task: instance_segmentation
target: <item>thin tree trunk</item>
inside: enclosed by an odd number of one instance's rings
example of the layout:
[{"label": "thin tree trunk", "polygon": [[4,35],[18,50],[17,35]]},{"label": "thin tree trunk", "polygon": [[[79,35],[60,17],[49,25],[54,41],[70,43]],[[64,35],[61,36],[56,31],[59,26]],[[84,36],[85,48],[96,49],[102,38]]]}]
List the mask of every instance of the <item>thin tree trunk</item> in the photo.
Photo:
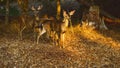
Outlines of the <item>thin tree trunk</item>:
[{"label": "thin tree trunk", "polygon": [[5,20],[5,24],[8,24],[9,20],[9,0],[7,0],[6,3],[6,13]]},{"label": "thin tree trunk", "polygon": [[57,19],[59,20],[60,19],[61,7],[60,0],[57,0]]}]

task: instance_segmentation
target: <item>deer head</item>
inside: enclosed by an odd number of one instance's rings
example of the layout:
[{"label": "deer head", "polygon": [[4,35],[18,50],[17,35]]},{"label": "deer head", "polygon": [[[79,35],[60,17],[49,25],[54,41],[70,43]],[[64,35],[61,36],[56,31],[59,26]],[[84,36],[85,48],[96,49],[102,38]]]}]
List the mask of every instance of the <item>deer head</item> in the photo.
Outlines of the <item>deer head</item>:
[{"label": "deer head", "polygon": [[75,12],[75,10],[73,10],[67,13],[64,9],[63,12],[63,17],[66,18],[70,18]]},{"label": "deer head", "polygon": [[65,18],[69,18],[69,16],[65,10],[63,10],[63,17]]},{"label": "deer head", "polygon": [[64,19],[63,22],[67,21],[65,20],[71,21],[71,17],[75,12],[75,10],[69,11],[71,12],[65,12],[67,11],[63,10],[63,15]]},{"label": "deer head", "polygon": [[42,8],[44,6],[40,5],[37,7],[32,6],[31,9],[33,12],[36,20],[39,20],[39,12]]},{"label": "deer head", "polygon": [[32,6],[31,9],[34,13],[34,14],[38,14],[40,10],[41,10],[43,6],[41,5],[39,5],[39,6],[35,8],[36,7]]}]

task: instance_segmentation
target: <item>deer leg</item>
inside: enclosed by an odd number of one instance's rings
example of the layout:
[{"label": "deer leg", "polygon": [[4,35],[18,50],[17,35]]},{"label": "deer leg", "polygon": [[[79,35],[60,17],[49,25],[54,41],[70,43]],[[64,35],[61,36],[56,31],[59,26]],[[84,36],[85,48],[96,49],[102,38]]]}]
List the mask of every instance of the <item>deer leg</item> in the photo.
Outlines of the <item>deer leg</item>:
[{"label": "deer leg", "polygon": [[59,36],[57,32],[56,31],[52,31],[52,37],[53,45],[59,46]]},{"label": "deer leg", "polygon": [[37,43],[36,41],[37,45],[39,43],[39,39],[41,35],[39,33],[37,37]]},{"label": "deer leg", "polygon": [[57,34],[55,34],[55,45],[59,46],[60,42],[59,39],[59,35]]},{"label": "deer leg", "polygon": [[59,47],[62,48],[62,34],[60,34],[62,33],[58,34],[58,37],[57,42]]},{"label": "deer leg", "polygon": [[33,32],[33,39],[34,43],[36,43],[37,33]]},{"label": "deer leg", "polygon": [[64,45],[65,37],[65,33],[61,34],[63,35],[62,38],[62,46],[64,49]]},{"label": "deer leg", "polygon": [[61,45],[60,43],[61,48],[64,48],[64,44],[65,34],[66,33],[61,34],[61,37],[60,41]]},{"label": "deer leg", "polygon": [[53,31],[52,33],[51,31],[51,35],[52,43],[53,45],[57,45],[57,34]]},{"label": "deer leg", "polygon": [[22,32],[21,30],[19,34],[20,36],[20,40],[22,40]]},{"label": "deer leg", "polygon": [[44,29],[43,28],[42,32],[40,28],[39,31],[37,38],[37,45],[39,42],[40,35],[41,37],[45,32],[46,34],[46,30]]},{"label": "deer leg", "polygon": [[50,39],[50,32],[48,30],[46,33],[47,39]]},{"label": "deer leg", "polygon": [[18,34],[18,39],[21,40],[22,40],[21,33],[21,31],[19,31]]},{"label": "deer leg", "polygon": [[55,45],[55,32],[54,31],[50,31],[50,36],[49,34],[50,38],[50,42],[54,45]]},{"label": "deer leg", "polygon": [[22,35],[23,31],[19,31],[19,37],[21,41],[23,39]]},{"label": "deer leg", "polygon": [[18,40],[22,40],[21,33],[21,31],[18,31],[18,37],[17,35]]},{"label": "deer leg", "polygon": [[19,33],[20,37],[20,40],[24,39],[22,38],[23,36],[22,37],[23,32],[26,27],[25,25],[20,31]]}]

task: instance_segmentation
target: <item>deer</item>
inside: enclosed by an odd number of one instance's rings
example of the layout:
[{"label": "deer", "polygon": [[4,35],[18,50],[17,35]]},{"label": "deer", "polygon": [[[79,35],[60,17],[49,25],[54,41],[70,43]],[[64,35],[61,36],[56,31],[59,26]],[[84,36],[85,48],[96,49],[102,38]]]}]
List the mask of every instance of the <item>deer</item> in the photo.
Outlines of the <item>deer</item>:
[{"label": "deer", "polygon": [[65,39],[65,34],[67,30],[69,24],[71,20],[71,16],[75,13],[75,10],[71,11],[67,13],[67,12],[63,10],[63,19],[61,20],[62,19],[57,20],[57,19],[52,17],[48,19],[43,22],[41,28],[39,28],[39,34],[38,32],[39,35],[37,37],[37,43],[38,45],[40,36],[44,34],[45,33],[47,33],[51,38],[52,36],[52,39],[55,45],[61,46],[59,47],[61,48],[65,48],[63,47]]},{"label": "deer", "polygon": [[[40,23],[45,21],[40,19],[39,14],[38,14],[40,10],[42,9],[43,6],[41,5],[41,6],[38,6],[38,8],[36,8],[34,6],[31,7],[31,9],[34,12],[34,20],[32,24],[33,27],[34,37],[36,37],[36,44],[38,44],[39,43],[39,38],[40,38],[40,36],[41,36],[47,32],[51,31],[49,30],[51,28],[49,27],[50,25],[47,26],[47,25],[43,25],[43,23]],[[48,28],[46,29],[46,28]],[[48,30],[47,30],[48,29]]]},{"label": "deer", "polygon": [[[54,29],[55,33],[56,31],[57,36],[57,40],[56,41],[57,45],[61,46],[60,47],[60,48],[64,48],[64,43],[66,34],[68,27],[69,24],[71,24],[71,17],[75,12],[75,10],[73,10],[67,13],[67,12],[63,10],[63,20],[61,21],[59,20],[56,22],[60,24],[56,24],[56,27]],[[59,28],[56,29],[57,26]]]},{"label": "deer", "polygon": [[33,10],[34,16],[32,17],[29,16],[23,12],[14,22],[13,20],[13,24],[16,28],[18,32],[18,37],[21,39],[19,40],[23,40],[23,31],[28,28],[31,28],[29,30],[33,29],[33,33],[34,31],[35,26],[37,26],[37,22],[39,21],[39,15],[38,14],[41,9],[42,9],[42,5],[39,5],[36,10],[33,5],[31,8],[32,12]]},{"label": "deer", "polygon": [[21,15],[15,18],[17,19],[13,20],[12,20],[10,24],[13,29],[14,27],[16,31],[17,29],[18,35],[18,39],[22,40],[23,38],[23,31],[25,30],[26,26],[26,21],[27,15],[23,14]]}]

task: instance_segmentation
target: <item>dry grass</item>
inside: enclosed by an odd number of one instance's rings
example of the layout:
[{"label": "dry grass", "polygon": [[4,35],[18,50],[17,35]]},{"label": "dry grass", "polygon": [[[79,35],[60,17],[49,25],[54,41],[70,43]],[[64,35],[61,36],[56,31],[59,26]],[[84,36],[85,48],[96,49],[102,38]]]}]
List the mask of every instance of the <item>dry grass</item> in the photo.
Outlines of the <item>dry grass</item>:
[{"label": "dry grass", "polygon": [[[32,38],[28,38],[32,36],[32,35],[27,36],[27,32],[24,36],[25,37],[23,41],[20,41],[16,38],[15,37],[16,34],[14,34],[16,27],[12,27],[8,26],[9,30],[6,28],[3,27],[7,25],[1,25],[0,27],[2,31],[1,33],[0,31],[0,68],[14,68],[12,67],[21,68],[26,68],[24,67],[33,68],[76,68],[99,68],[119,68],[120,66],[120,34],[118,31],[117,33],[113,31],[110,30],[106,31],[98,31],[93,29],[93,28],[85,26],[85,25],[82,27],[78,26],[80,25],[73,27],[73,33],[70,28],[66,34],[65,47],[64,49],[59,49],[58,47],[51,44],[43,37],[42,36],[40,42],[37,46],[34,42]],[[11,34],[8,34],[10,30]],[[6,33],[5,31],[7,31],[7,35]],[[13,34],[15,35],[10,35]],[[13,26],[12,24],[11,26]]]}]

